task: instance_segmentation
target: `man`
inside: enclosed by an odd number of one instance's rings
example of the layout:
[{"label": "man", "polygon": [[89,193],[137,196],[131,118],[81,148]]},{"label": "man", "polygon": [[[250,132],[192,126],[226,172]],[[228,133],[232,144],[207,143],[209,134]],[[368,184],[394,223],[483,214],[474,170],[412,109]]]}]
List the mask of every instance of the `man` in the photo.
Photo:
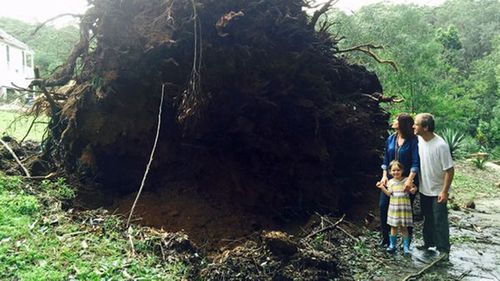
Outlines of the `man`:
[{"label": "man", "polygon": [[454,166],[449,147],[447,143],[439,136],[434,133],[435,124],[433,115],[427,113],[421,113],[416,116],[413,128],[416,135],[418,135],[420,164],[420,190],[421,207],[424,218],[423,235],[424,245],[416,247],[421,250],[426,250],[430,247],[436,247],[440,254],[448,255],[450,250],[447,200],[454,174]]}]

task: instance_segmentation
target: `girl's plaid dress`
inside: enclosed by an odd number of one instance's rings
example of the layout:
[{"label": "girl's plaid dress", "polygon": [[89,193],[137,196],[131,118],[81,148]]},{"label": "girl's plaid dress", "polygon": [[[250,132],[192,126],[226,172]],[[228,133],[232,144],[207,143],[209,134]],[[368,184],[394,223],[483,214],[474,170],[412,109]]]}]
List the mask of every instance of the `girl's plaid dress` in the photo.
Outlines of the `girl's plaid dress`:
[{"label": "girl's plaid dress", "polygon": [[404,191],[404,183],[407,178],[403,178],[399,181],[393,178],[388,183],[388,190],[392,193],[390,197],[387,220],[387,224],[394,227],[400,226],[407,227],[413,225],[413,220],[410,197],[408,193]]}]

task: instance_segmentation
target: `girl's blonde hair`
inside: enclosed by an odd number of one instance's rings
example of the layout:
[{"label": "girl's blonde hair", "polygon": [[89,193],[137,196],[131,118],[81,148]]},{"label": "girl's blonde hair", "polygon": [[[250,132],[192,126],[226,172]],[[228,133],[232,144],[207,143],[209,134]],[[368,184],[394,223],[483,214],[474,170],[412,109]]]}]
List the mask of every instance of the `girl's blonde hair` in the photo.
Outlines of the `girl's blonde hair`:
[{"label": "girl's blonde hair", "polygon": [[400,162],[398,160],[394,160],[390,162],[389,166],[389,170],[392,169],[393,166],[397,166],[402,170],[404,170],[404,165]]}]

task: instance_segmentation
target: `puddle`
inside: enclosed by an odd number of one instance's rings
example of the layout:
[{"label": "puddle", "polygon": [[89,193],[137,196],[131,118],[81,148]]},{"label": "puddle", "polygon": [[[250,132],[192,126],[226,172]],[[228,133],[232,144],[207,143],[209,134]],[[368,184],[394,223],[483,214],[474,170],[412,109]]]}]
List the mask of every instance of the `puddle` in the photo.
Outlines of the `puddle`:
[{"label": "puddle", "polygon": [[[409,280],[467,280],[472,281],[487,280],[500,281],[500,199],[484,199],[475,201],[477,208],[473,210],[449,211],[450,223],[451,251],[448,261],[441,261],[428,270],[418,278]],[[399,250],[396,254],[388,254],[382,249],[373,250],[370,255],[378,260],[378,268],[372,273],[366,273],[355,279],[360,280],[402,280],[409,275],[418,272],[440,257],[438,251],[420,251],[414,247],[422,243],[422,220],[415,224],[414,232],[416,239],[412,246],[412,257],[404,257]]]},{"label": "puddle", "polygon": [[[451,226],[450,233],[452,245],[449,262],[444,262],[432,271],[440,276],[451,279],[476,281],[483,280],[500,280],[500,199],[486,199],[476,201],[477,210],[450,211],[449,217]],[[426,258],[422,258],[422,252],[414,249],[413,260],[415,265],[422,267],[423,261],[431,262],[437,258],[437,253]]]}]

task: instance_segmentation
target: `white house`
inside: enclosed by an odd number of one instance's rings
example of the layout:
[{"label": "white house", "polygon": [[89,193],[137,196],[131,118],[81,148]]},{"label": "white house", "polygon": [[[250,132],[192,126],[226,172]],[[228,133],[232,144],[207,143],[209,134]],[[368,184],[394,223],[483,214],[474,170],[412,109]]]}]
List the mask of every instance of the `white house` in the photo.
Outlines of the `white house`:
[{"label": "white house", "polygon": [[27,45],[0,29],[0,97],[5,96],[8,89],[13,88],[12,83],[20,87],[27,87],[34,77],[34,67],[33,62],[34,52]]}]

